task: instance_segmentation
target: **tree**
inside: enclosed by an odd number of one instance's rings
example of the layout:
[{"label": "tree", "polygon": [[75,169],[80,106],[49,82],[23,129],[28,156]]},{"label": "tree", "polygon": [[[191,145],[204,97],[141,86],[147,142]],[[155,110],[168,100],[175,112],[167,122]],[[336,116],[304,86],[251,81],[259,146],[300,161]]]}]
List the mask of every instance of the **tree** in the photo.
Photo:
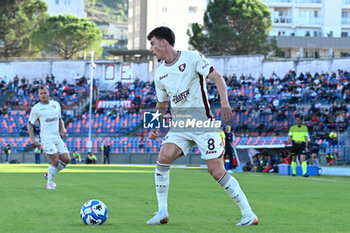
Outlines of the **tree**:
[{"label": "tree", "polygon": [[102,40],[102,36],[100,31],[95,24],[87,19],[78,17],[71,15],[56,15],[48,18],[46,22],[40,25],[39,29],[33,34],[33,43],[42,50],[54,53],[65,59],[70,59],[79,52],[90,49],[94,49],[96,56],[100,55],[102,51],[100,44]]},{"label": "tree", "polygon": [[192,25],[192,32],[188,31],[188,35],[190,36],[190,43],[193,47],[201,52],[214,55],[233,54],[256,54],[261,53],[266,54],[267,47],[271,47],[270,43],[267,39],[268,33],[272,26],[269,9],[261,0],[214,0],[209,2],[204,17],[204,25],[199,25],[196,23]]},{"label": "tree", "polygon": [[46,15],[47,7],[46,3],[40,0],[0,0],[0,57],[4,57],[6,60],[10,57],[18,57],[22,55],[29,54],[31,51],[31,39],[33,31],[37,28],[40,22],[45,19]]}]

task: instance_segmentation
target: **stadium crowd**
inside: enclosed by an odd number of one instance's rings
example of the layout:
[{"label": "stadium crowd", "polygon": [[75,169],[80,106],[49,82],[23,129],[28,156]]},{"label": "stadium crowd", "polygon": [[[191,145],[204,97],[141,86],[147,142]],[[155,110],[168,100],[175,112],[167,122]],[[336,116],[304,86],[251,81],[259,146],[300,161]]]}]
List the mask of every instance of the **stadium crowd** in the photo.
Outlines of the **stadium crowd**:
[{"label": "stadium crowd", "polygon": [[[229,100],[233,110],[233,114],[237,116],[232,125],[233,131],[243,136],[270,135],[279,135],[286,132],[295,114],[300,112],[304,117],[304,123],[308,126],[310,134],[317,139],[329,139],[329,135],[334,128],[338,133],[342,133],[349,127],[350,109],[347,105],[350,101],[350,78],[348,72],[340,70],[331,74],[325,73],[305,74],[301,73],[297,75],[293,69],[282,77],[273,72],[268,79],[261,75],[257,80],[250,75],[246,76],[242,74],[239,78],[234,74],[230,76],[224,76],[227,83]],[[64,106],[73,104],[89,94],[89,87],[87,78],[83,76],[74,83],[69,83],[65,80],[56,83],[54,75],[47,75],[44,80],[35,78],[31,83],[28,78],[15,76],[12,80],[7,83],[1,79],[0,84],[1,97],[9,90],[17,93],[0,108],[0,114],[6,114],[10,108],[16,109],[16,106],[32,106],[37,99],[36,88],[41,84],[48,86],[52,97]],[[100,90],[99,100],[132,100],[131,108],[127,109],[121,106],[110,109],[96,109],[95,113],[108,115],[114,117],[132,113],[140,114],[140,110],[154,107],[156,103],[156,96],[154,83],[149,81],[142,81],[136,78],[133,83],[125,83],[117,82],[112,91]],[[219,103],[218,93],[212,82],[208,82],[208,89],[209,100],[213,108],[217,107]],[[76,119],[81,119],[84,112]]]},{"label": "stadium crowd", "polygon": [[0,94],[4,99],[8,94],[15,93],[10,99],[6,100],[6,104],[14,109],[18,106],[33,106],[38,99],[37,92],[39,85],[43,85],[47,86],[50,92],[51,97],[55,100],[59,102],[62,106],[72,105],[78,102],[79,100],[88,95],[89,91],[89,87],[87,77],[83,76],[75,80],[75,83],[69,83],[66,79],[61,82],[55,81],[55,76],[51,74],[46,76],[44,80],[36,78],[34,80],[30,80],[25,77],[20,78],[16,75],[13,79],[7,82],[1,79],[0,83]]},{"label": "stadium crowd", "polygon": [[[256,79],[250,75],[233,76],[224,76],[228,87],[228,95],[233,112],[234,120],[231,125],[236,137],[259,136],[280,136],[287,134],[289,126],[293,124],[295,114],[301,114],[304,118],[304,124],[308,127],[311,140],[317,143],[321,141],[333,145],[337,145],[339,137],[348,130],[350,115],[350,78],[348,72],[339,70],[330,74],[321,72],[313,74],[307,73],[297,75],[293,69],[281,77],[274,72],[267,78],[262,75]],[[140,127],[137,136],[143,136],[146,132],[142,128],[142,117],[144,109],[153,109],[156,104],[156,96],[154,83],[149,81],[143,81],[136,78],[134,82],[128,83],[117,82],[112,91],[100,90],[99,100],[113,101],[118,100],[129,100],[133,103],[129,109],[122,106],[115,106],[111,109],[98,108],[94,112],[94,123],[93,132],[96,136],[105,133],[112,133],[121,132],[126,136],[130,131],[119,130],[122,128],[133,129]],[[28,106],[27,112],[37,99],[36,88],[41,84],[48,86],[52,97],[64,106],[73,105],[89,95],[89,80],[83,76],[76,79],[75,83],[68,83],[65,79],[61,82],[55,81],[54,75],[48,75],[43,79],[35,79],[31,81],[24,77],[14,77],[9,83],[0,78],[0,102],[11,92],[15,93],[0,107],[0,121],[7,121],[12,118],[1,119],[12,111],[24,106]],[[88,112],[82,112],[65,124],[73,123],[68,128],[68,133],[76,136],[81,136],[86,134],[88,119]],[[215,86],[209,80],[208,85],[208,96],[215,116],[220,119],[220,114],[217,108],[220,102]],[[14,124],[23,124],[17,127],[23,130],[26,122],[19,121]],[[114,129],[110,130],[109,124],[113,124]],[[13,132],[13,136],[19,136]]]}]

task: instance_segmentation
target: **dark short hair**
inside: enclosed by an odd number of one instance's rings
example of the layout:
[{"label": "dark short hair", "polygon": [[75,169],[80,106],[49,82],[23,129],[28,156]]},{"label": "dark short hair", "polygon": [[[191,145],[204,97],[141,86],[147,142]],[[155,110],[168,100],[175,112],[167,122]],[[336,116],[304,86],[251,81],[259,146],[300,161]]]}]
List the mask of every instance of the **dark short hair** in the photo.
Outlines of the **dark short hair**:
[{"label": "dark short hair", "polygon": [[296,118],[300,118],[299,119],[303,120],[303,119],[302,115],[298,114],[294,117]]},{"label": "dark short hair", "polygon": [[174,46],[175,42],[175,35],[173,31],[170,28],[163,26],[153,29],[148,35],[147,38],[149,40],[151,40],[152,37],[156,37],[159,40],[165,39],[171,46]]},{"label": "dark short hair", "polygon": [[48,87],[44,85],[39,85],[38,90],[40,89],[44,89],[48,90]]}]

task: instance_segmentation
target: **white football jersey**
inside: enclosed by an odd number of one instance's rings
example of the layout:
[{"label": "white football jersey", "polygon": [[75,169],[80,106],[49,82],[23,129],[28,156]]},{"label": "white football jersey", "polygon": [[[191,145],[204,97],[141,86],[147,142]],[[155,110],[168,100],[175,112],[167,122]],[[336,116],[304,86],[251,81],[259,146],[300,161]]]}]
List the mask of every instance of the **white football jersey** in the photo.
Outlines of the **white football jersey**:
[{"label": "white football jersey", "polygon": [[59,103],[55,101],[51,100],[50,100],[48,104],[44,104],[40,103],[40,102],[34,105],[31,111],[29,119],[29,122],[33,125],[38,121],[39,121],[40,129],[40,139],[42,143],[53,141],[61,138],[60,136],[59,125],[59,121],[61,118],[61,108]]},{"label": "white football jersey", "polygon": [[183,112],[184,109],[197,115],[197,118],[206,119],[214,117],[211,113],[207,95],[206,78],[214,69],[202,54],[194,51],[179,51],[179,55],[172,64],[167,64],[163,61],[156,70],[154,78],[156,88],[157,98],[159,102],[171,101],[171,111],[173,116],[178,112]]}]

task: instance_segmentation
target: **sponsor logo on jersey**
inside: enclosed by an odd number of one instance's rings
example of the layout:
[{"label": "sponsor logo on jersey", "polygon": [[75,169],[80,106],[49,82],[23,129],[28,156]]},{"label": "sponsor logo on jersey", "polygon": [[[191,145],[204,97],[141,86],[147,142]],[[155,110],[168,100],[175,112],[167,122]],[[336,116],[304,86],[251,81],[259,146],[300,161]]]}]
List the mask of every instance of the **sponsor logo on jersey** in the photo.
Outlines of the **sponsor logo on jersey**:
[{"label": "sponsor logo on jersey", "polygon": [[207,63],[201,67],[203,68],[201,69],[205,69],[208,65],[209,67],[209,63]]},{"label": "sponsor logo on jersey", "polygon": [[215,150],[213,151],[206,151],[206,154],[214,154],[218,152]]},{"label": "sponsor logo on jersey", "polygon": [[58,119],[58,117],[53,117],[55,118],[48,118],[44,121],[48,123],[51,122],[59,120]]},{"label": "sponsor logo on jersey", "polygon": [[178,67],[181,72],[183,72],[184,71],[186,67],[186,63],[181,64],[179,67]]},{"label": "sponsor logo on jersey", "polygon": [[178,95],[173,96],[172,101],[176,104],[186,98],[187,98],[190,93],[189,94],[189,89],[187,89],[187,90],[183,92]]},{"label": "sponsor logo on jersey", "polygon": [[165,78],[168,77],[168,74],[162,76],[158,79],[161,80]]}]

